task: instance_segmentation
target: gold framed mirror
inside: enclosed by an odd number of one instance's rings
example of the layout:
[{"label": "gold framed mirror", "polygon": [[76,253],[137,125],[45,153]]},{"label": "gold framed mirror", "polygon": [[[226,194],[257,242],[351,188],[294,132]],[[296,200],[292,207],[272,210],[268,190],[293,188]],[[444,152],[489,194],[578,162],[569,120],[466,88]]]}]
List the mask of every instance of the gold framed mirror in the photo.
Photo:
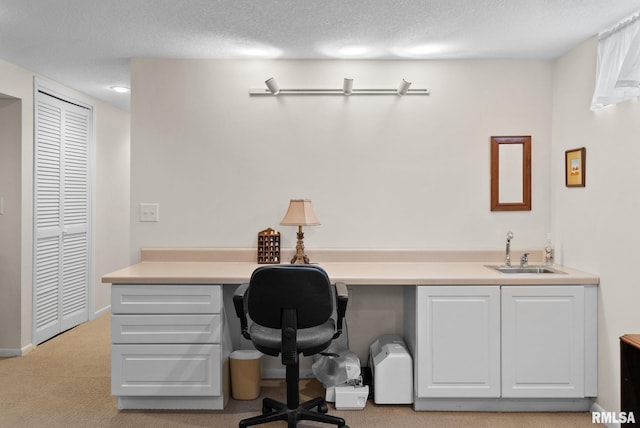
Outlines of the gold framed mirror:
[{"label": "gold framed mirror", "polygon": [[491,211],[531,211],[531,136],[491,136]]}]

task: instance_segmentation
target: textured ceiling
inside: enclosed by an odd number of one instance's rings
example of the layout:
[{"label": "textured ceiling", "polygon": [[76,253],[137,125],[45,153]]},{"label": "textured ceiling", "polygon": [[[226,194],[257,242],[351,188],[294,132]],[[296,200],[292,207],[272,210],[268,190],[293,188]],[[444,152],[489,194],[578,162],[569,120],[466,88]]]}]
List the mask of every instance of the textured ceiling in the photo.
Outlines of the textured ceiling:
[{"label": "textured ceiling", "polygon": [[640,0],[258,0],[0,0],[0,58],[79,90],[125,110],[129,110],[129,95],[116,94],[108,88],[113,85],[129,85],[129,60],[133,57],[197,58],[299,58],[406,59],[489,58],[552,59],[640,9]]}]

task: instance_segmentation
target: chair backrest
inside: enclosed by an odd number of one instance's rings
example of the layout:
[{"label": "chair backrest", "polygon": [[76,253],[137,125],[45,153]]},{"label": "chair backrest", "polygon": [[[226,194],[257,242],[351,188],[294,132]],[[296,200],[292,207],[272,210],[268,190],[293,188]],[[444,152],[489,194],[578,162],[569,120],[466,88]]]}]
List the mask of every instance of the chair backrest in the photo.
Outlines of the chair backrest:
[{"label": "chair backrest", "polygon": [[325,271],[317,265],[275,265],[261,267],[255,270],[251,277],[248,292],[248,313],[252,321],[265,327],[277,329],[281,328],[282,316],[282,309],[295,309],[297,313],[297,328],[309,328],[323,324],[332,316],[334,305],[330,281]]}]

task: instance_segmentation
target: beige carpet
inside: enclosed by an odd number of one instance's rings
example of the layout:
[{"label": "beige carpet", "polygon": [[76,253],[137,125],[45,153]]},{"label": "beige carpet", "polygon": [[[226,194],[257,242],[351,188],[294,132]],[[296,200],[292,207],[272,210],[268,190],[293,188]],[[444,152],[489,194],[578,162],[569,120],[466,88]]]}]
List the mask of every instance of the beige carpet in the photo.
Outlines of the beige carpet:
[{"label": "beige carpet", "polygon": [[[42,427],[47,428],[66,427],[236,427],[240,419],[259,414],[261,407],[260,400],[248,401],[230,400],[225,411],[118,411],[115,398],[110,395],[110,316],[106,315],[66,332],[37,347],[34,351],[23,357],[0,359],[0,427]],[[451,412],[414,412],[410,406],[377,406],[370,401],[362,411],[335,411],[330,404],[330,413],[344,417],[351,428],[409,427],[594,427],[589,413],[483,413]],[[284,400],[284,381],[264,381],[262,395]],[[316,381],[303,381],[301,387],[302,399],[323,394],[323,389]],[[286,427],[286,422],[264,425],[268,427]],[[306,422],[304,426],[326,426]]]}]

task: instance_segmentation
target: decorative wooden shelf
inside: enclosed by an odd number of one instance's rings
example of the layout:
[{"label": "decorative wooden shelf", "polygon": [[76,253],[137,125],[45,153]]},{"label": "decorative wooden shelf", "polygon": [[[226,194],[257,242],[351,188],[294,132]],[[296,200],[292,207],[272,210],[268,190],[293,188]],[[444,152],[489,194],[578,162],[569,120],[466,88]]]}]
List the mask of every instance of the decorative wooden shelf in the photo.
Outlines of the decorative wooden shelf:
[{"label": "decorative wooden shelf", "polygon": [[272,228],[268,228],[258,233],[257,263],[260,264],[280,264],[280,233]]}]

